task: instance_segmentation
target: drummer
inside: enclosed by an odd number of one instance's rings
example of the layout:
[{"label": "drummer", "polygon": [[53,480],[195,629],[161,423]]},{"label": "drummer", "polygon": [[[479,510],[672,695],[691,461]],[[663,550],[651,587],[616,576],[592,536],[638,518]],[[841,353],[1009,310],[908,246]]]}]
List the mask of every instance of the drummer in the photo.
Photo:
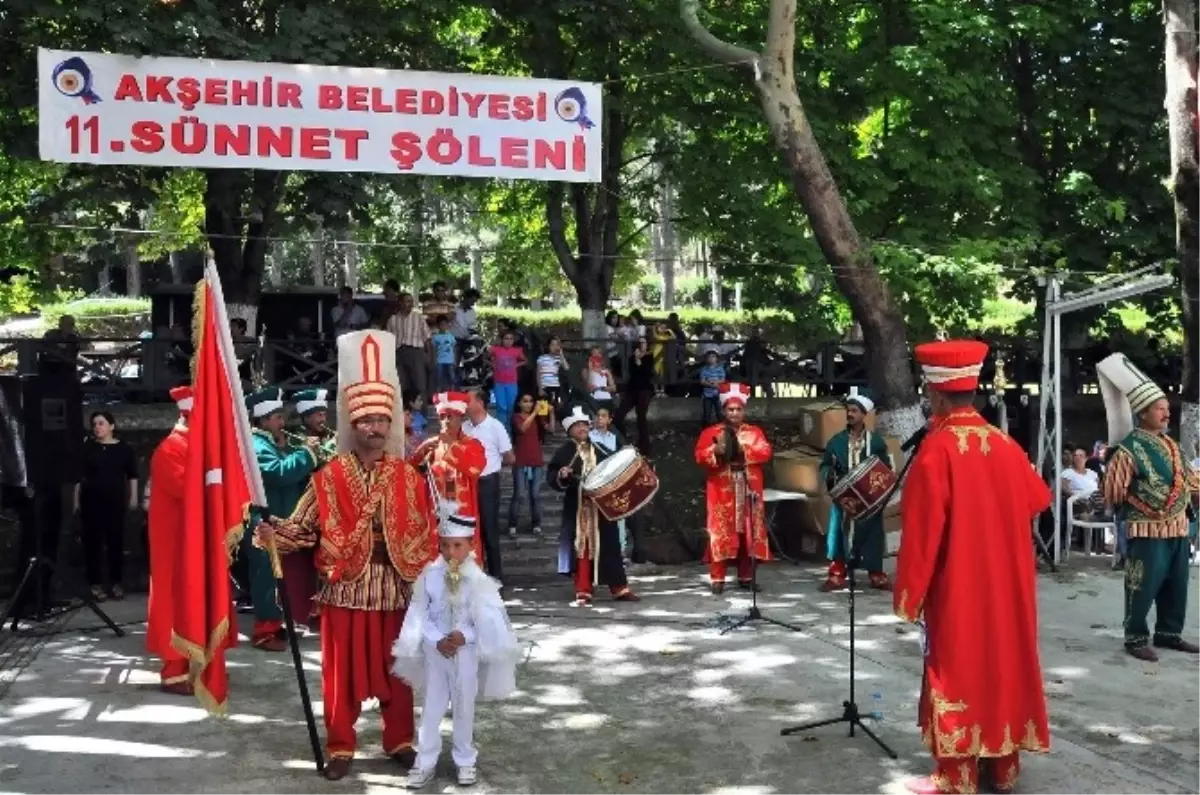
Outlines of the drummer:
[{"label": "drummer", "polygon": [[723,593],[729,560],[736,560],[738,586],[744,588],[757,590],[752,559],[766,561],[771,559],[765,518],[763,465],[772,459],[773,449],[761,428],[744,422],[745,405],[749,397],[750,388],[740,383],[724,383],[719,388],[718,395],[724,420],[703,430],[694,449],[695,460],[707,473],[706,491],[708,546],[705,557],[710,567],[711,591],[715,596]]},{"label": "drummer", "polygon": [[555,451],[547,467],[547,479],[552,488],[564,493],[561,539],[568,554],[560,556],[560,573],[569,574],[574,570],[576,606],[591,607],[595,583],[600,582],[607,584],[614,601],[640,601],[628,585],[623,563],[617,525],[602,516],[592,501],[583,494],[582,483],[599,463],[611,455],[607,449],[590,441],[591,420],[581,407],[577,406],[561,422],[570,438]]},{"label": "drummer", "polygon": [[[830,512],[827,534],[827,556],[830,561],[827,578],[820,588],[826,592],[847,589],[847,536],[851,537],[850,560],[856,568],[868,570],[870,587],[890,592],[892,586],[883,564],[885,545],[882,510],[867,518],[856,521],[845,520],[840,507],[834,503]],[[875,408],[872,400],[853,386],[845,401],[847,428],[834,436],[826,446],[820,465],[820,476],[830,490],[868,457],[876,456],[890,469],[894,469],[884,437],[865,429],[865,419]]]}]

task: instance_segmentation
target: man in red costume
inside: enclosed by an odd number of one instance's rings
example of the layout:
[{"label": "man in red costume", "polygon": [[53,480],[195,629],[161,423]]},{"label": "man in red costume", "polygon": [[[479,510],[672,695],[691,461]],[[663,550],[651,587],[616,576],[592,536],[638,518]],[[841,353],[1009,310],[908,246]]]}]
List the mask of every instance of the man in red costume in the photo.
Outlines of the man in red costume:
[{"label": "man in red costume", "polygon": [[1017,443],[984,420],[973,406],[979,375],[988,347],[976,341],[948,341],[919,345],[914,354],[923,368],[933,413],[927,436],[916,453],[902,495],[902,535],[894,588],[894,612],[909,622],[924,621],[927,642],[918,721],[935,762],[934,775],[908,784],[915,793],[976,793],[980,778],[996,792],[1012,792],[1019,772],[1019,751],[1048,752],[1049,737],[1038,647],[1035,561],[1030,538],[1032,519],[1050,505],[1050,493]]},{"label": "man in red costume", "polygon": [[188,436],[187,420],[194,402],[192,389],[188,385],[171,389],[170,395],[181,415],[171,432],[154,450],[150,463],[150,484],[147,489],[150,580],[147,625],[147,649],[163,661],[160,676],[161,688],[167,692],[180,695],[194,695],[194,690],[190,679],[188,659],[173,648],[171,642],[173,629],[174,571],[177,555],[177,539],[183,523],[184,477],[187,462]]},{"label": "man in red costume", "polygon": [[339,448],[344,451],[315,473],[289,519],[273,518],[256,529],[256,544],[269,548],[273,540],[280,553],[312,548],[323,583],[315,600],[321,611],[322,688],[329,760],[324,777],[335,781],[347,775],[356,749],[355,725],[364,699],[379,698],[385,753],[409,769],[415,760],[413,694],[409,685],[391,675],[393,641],[398,637],[415,579],[438,552],[437,529],[431,522],[425,483],[416,468],[398,455],[403,448],[402,408],[398,407],[393,336],[382,331],[348,333],[339,338],[339,383],[344,385],[339,401]]},{"label": "man in red costume", "polygon": [[480,566],[484,567],[484,550],[479,525],[478,481],[486,465],[486,451],[479,441],[465,434],[462,428],[470,397],[467,393],[451,391],[435,394],[434,402],[441,427],[440,434],[427,440],[410,456],[409,461],[416,466],[428,468],[429,480],[437,493],[430,495],[431,512],[436,512],[441,504],[457,503],[463,515],[475,517],[476,521],[475,553]]},{"label": "man in red costume", "polygon": [[743,588],[754,587],[752,558],[762,561],[771,560],[763,500],[764,484],[762,465],[772,459],[772,447],[761,428],[744,422],[744,413],[750,390],[742,383],[725,383],[720,386],[718,396],[725,422],[705,428],[695,446],[695,460],[707,471],[706,498],[709,544],[705,559],[709,562],[712,594],[723,594],[729,560],[736,560],[738,585]]}]

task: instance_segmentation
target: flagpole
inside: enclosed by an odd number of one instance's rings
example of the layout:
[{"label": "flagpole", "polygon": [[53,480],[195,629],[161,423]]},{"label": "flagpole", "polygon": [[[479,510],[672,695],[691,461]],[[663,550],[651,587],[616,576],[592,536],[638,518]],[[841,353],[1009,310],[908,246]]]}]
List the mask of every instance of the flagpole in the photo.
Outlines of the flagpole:
[{"label": "flagpole", "polygon": [[[282,609],[299,691],[317,772],[323,772],[325,763],[305,674],[294,621],[286,594],[283,572],[276,544],[272,538],[267,550],[276,584],[276,597]],[[245,400],[239,375],[234,364],[236,360],[229,321],[219,275],[212,252],[210,249],[206,258],[204,277],[212,294],[217,337],[222,353],[232,405],[244,410]],[[242,464],[250,494],[252,506],[259,509],[263,516],[269,516],[266,497],[261,475],[253,449],[252,434],[247,413],[243,410],[234,410],[233,416]]]}]

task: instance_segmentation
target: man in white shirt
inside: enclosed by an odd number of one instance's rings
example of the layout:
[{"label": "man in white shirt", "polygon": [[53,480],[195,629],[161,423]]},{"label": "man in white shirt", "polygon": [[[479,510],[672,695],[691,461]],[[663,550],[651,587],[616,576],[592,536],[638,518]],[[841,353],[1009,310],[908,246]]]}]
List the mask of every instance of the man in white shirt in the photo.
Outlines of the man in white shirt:
[{"label": "man in white shirt", "polygon": [[456,338],[461,341],[467,338],[477,331],[478,324],[477,313],[474,307],[479,297],[478,291],[470,287],[462,293],[459,305],[454,309],[453,322],[451,331]]},{"label": "man in white shirt", "polygon": [[478,480],[478,498],[480,521],[480,530],[485,550],[486,573],[503,582],[500,543],[501,532],[500,523],[501,496],[500,491],[500,474],[502,466],[511,465],[515,459],[509,434],[502,424],[487,412],[487,393],[481,389],[471,389],[466,413],[468,418],[461,427],[465,433],[480,442],[486,453],[486,464]]},{"label": "man in white shirt", "polygon": [[1063,470],[1060,476],[1067,497],[1078,495],[1084,496],[1092,494],[1099,488],[1099,479],[1097,473],[1087,467],[1088,451],[1082,448],[1076,448],[1071,451],[1071,466]]}]

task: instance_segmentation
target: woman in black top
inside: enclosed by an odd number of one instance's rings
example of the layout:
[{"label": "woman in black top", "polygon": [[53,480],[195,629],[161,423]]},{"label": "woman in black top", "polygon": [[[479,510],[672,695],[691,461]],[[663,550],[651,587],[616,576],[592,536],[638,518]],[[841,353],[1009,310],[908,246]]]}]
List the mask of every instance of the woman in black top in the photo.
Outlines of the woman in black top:
[{"label": "woman in black top", "polygon": [[647,340],[643,337],[638,340],[629,362],[630,368],[629,376],[625,383],[619,407],[614,418],[614,423],[617,429],[623,429],[625,420],[631,409],[636,409],[637,440],[636,445],[639,452],[646,456],[650,456],[650,441],[647,417],[649,406],[655,392],[654,379],[655,375],[654,356],[650,350]]},{"label": "woman in black top", "polygon": [[109,586],[108,593],[116,600],[124,597],[122,584],[126,511],[137,508],[137,473],[135,453],[131,445],[114,437],[115,419],[108,411],[97,411],[90,416],[92,435],[83,445],[81,479],[75,488],[74,509],[80,516],[86,569],[93,596],[100,601],[105,598],[102,560],[106,561]]}]

